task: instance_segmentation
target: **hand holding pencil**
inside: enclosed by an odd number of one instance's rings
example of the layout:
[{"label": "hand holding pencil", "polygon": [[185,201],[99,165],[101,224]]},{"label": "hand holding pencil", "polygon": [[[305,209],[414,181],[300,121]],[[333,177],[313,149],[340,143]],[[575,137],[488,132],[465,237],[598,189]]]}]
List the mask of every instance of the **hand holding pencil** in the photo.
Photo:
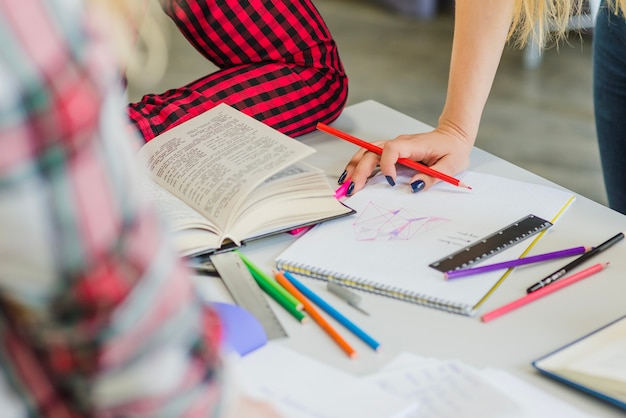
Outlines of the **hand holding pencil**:
[{"label": "hand holding pencil", "polygon": [[378,165],[391,186],[395,186],[396,172],[396,164],[404,165],[414,169],[418,172],[411,178],[410,184],[412,192],[418,192],[426,189],[438,181],[443,181],[461,188],[471,189],[471,187],[446,173],[458,173],[466,169],[469,165],[469,156],[473,146],[473,140],[463,137],[457,132],[451,129],[439,128],[431,132],[408,135],[401,135],[389,141],[380,141],[375,144],[363,140],[322,123],[318,123],[317,128],[336,137],[352,143],[362,148],[356,152],[347,165],[346,169],[339,179],[339,184],[343,184],[346,178],[353,178],[347,195],[352,195],[364,186],[368,178]]}]

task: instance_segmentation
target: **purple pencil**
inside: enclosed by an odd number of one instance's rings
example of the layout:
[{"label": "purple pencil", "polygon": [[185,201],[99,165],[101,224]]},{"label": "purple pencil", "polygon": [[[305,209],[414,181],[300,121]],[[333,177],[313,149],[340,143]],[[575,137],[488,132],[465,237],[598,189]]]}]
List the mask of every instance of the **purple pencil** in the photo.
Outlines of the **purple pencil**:
[{"label": "purple pencil", "polygon": [[572,256],[582,254],[589,251],[593,248],[585,245],[573,248],[551,252],[533,256],[521,258],[513,260],[472,268],[453,270],[444,273],[444,279],[448,280],[466,276],[489,272],[534,263]]}]

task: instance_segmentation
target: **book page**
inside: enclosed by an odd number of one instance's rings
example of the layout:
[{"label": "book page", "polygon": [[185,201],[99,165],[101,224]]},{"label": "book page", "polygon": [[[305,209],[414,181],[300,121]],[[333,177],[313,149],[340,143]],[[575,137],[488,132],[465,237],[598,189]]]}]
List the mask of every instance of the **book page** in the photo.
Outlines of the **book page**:
[{"label": "book page", "polygon": [[231,213],[236,212],[250,192],[267,178],[295,162],[313,153],[314,149],[288,137],[260,122],[224,104],[220,104],[206,112],[160,135],[142,147],[139,154],[157,182],[206,217],[223,230]]},{"label": "book page", "polygon": [[274,229],[281,229],[287,224],[296,225],[309,222],[313,219],[323,219],[351,211],[336,200],[323,172],[316,168],[304,163],[297,163],[283,170],[270,178],[253,191],[227,228],[232,237],[259,235]]},{"label": "book page", "polygon": [[157,209],[168,223],[171,230],[176,231],[183,230],[189,228],[202,228],[216,233],[220,230],[194,209],[187,205],[181,200],[160,186],[150,179],[146,179],[143,185],[148,195],[155,204]]},{"label": "book page", "polygon": [[[530,214],[550,221],[571,201],[572,193],[549,187],[468,171],[459,176],[462,181],[473,186],[472,190],[458,188],[442,182],[422,193],[412,194],[405,185],[413,171],[400,170],[396,187],[389,186],[384,176],[379,174],[369,180],[365,188],[343,202],[359,212],[354,216],[318,225],[295,242],[275,260],[278,268],[304,274],[319,272],[318,279],[331,276],[342,284],[395,297],[409,296],[411,301],[436,307],[453,306],[467,314],[491,290],[503,273],[499,271],[455,280],[445,280],[442,273],[428,265]],[[495,262],[518,258],[532,241],[528,240],[515,245],[487,260]]]},{"label": "book page", "polygon": [[626,318],[624,318],[556,352],[536,362],[537,367],[552,372],[600,391],[609,393],[626,401]]},{"label": "book page", "polygon": [[626,394],[626,327],[622,327],[622,335],[616,335],[614,339],[605,341],[603,345],[599,346],[593,351],[588,353],[583,357],[578,359],[565,367],[572,371],[602,378],[611,379],[617,382],[621,382],[622,393]]},{"label": "book page", "polygon": [[142,185],[147,194],[155,204],[157,210],[162,216],[172,234],[173,239],[177,250],[183,256],[189,256],[201,252],[220,247],[222,239],[219,233],[220,230],[207,219],[200,214],[181,200],[157,184],[150,178],[146,177]]}]

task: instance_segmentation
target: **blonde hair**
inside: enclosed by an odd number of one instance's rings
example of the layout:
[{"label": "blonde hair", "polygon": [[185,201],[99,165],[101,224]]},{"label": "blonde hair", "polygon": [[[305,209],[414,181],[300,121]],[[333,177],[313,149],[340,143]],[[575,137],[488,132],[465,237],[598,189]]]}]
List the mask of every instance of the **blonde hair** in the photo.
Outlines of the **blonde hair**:
[{"label": "blonde hair", "polygon": [[[516,46],[523,47],[532,39],[542,46],[550,42],[557,42],[563,39],[569,29],[570,19],[584,11],[585,4],[584,0],[515,0],[512,22],[508,37]],[[625,18],[626,10],[626,0],[608,0],[609,6],[614,14],[621,14],[621,18]]]},{"label": "blonde hair", "polygon": [[144,87],[153,85],[162,78],[167,68],[169,39],[167,32],[163,30],[164,24],[160,21],[167,17],[160,10],[159,2],[152,0],[86,0],[88,6],[96,9],[96,16],[104,16],[106,28],[114,51],[129,83]]}]

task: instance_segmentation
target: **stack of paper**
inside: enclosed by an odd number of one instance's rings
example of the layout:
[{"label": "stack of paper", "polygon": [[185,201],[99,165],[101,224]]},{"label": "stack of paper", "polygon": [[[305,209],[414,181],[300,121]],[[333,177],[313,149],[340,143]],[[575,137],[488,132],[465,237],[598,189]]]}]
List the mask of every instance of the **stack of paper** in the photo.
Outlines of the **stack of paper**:
[{"label": "stack of paper", "polygon": [[440,360],[403,353],[381,371],[366,378],[388,392],[409,401],[413,400],[420,405],[419,409],[409,416],[417,418],[455,418],[462,417],[505,418],[558,417],[581,418],[590,416],[553,397],[537,389],[502,370],[492,369],[477,369],[457,360]]},{"label": "stack of paper", "polygon": [[285,418],[344,418],[348,417],[369,418],[409,418],[418,406],[414,399],[406,399],[382,389],[376,384],[341,371],[284,347],[270,342],[265,346],[243,357],[239,363],[240,371],[246,392],[252,396],[272,403]]}]

